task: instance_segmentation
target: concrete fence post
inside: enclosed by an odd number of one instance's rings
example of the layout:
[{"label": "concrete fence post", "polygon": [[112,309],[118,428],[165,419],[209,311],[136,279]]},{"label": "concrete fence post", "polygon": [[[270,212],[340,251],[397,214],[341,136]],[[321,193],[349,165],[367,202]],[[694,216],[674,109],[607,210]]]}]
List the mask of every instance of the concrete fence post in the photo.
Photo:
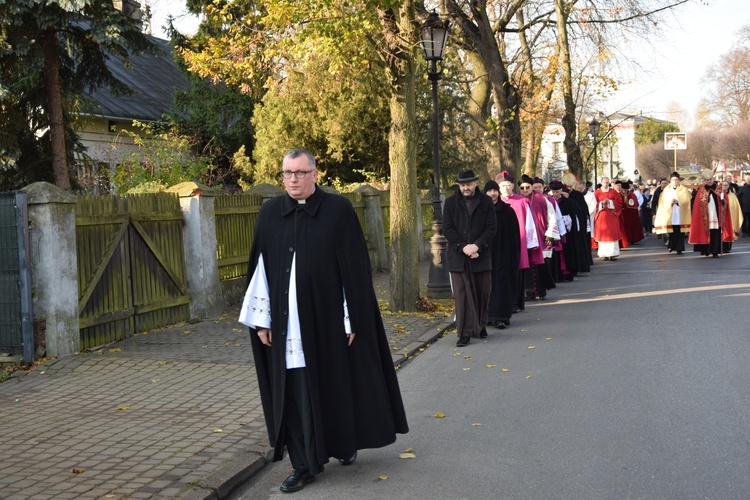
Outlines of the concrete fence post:
[{"label": "concrete fence post", "polygon": [[77,199],[75,195],[49,183],[39,181],[21,189],[28,196],[28,204],[33,322],[37,342],[43,342],[47,357],[65,357],[79,353],[80,343],[78,300],[79,295],[78,284],[75,209]]},{"label": "concrete fence post", "polygon": [[381,200],[381,192],[373,187],[365,185],[358,188],[354,191],[361,194],[365,205],[364,213],[365,215],[368,246],[368,251],[370,255],[371,265],[375,272],[380,272],[390,267],[385,245]]},{"label": "concrete fence post", "polygon": [[167,189],[167,192],[173,192],[178,194],[183,213],[184,223],[184,250],[186,263],[188,288],[190,293],[190,313],[192,318],[209,318],[218,316],[222,312],[221,287],[218,268],[217,243],[214,200],[217,193],[210,188],[194,182],[183,182]]}]

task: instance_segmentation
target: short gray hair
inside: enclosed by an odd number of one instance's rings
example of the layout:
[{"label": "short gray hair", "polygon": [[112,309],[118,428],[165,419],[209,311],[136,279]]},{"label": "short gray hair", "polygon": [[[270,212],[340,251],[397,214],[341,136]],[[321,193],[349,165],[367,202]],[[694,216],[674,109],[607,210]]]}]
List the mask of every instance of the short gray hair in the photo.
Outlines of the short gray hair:
[{"label": "short gray hair", "polygon": [[316,170],[316,162],[315,158],[313,154],[307,150],[300,148],[295,148],[286,153],[283,158],[286,159],[286,158],[295,159],[301,156],[306,156],[310,167]]}]

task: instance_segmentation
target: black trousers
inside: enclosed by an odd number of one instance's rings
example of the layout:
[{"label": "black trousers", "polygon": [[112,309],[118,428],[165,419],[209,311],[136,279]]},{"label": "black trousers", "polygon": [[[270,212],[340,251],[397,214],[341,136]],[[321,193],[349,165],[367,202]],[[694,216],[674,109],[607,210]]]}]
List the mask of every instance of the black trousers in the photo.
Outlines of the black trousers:
[{"label": "black trousers", "polygon": [[680,226],[673,225],[673,232],[668,234],[668,244],[667,246],[670,251],[685,251],[685,233],[680,232]]},{"label": "black trousers", "polygon": [[312,408],[307,377],[306,368],[296,368],[286,370],[286,379],[284,417],[284,443],[287,448],[292,466],[296,469],[304,468],[315,474],[322,472],[324,466],[319,463],[312,414]]},{"label": "black trousers", "polygon": [[744,212],[743,210],[743,221],[741,229],[741,234],[746,235],[750,235],[750,212]]}]

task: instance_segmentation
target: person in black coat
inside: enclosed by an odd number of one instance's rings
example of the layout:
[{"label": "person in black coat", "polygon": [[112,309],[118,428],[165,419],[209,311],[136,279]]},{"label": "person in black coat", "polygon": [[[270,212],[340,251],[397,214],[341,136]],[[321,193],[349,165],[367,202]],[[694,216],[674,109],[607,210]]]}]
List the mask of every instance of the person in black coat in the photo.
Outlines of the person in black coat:
[{"label": "person in black coat", "polygon": [[443,231],[448,243],[446,250],[446,267],[449,272],[454,296],[458,341],[456,345],[460,347],[466,346],[472,337],[483,338],[487,337],[486,327],[492,280],[492,260],[491,245],[496,229],[496,220],[494,206],[491,199],[479,190],[474,172],[469,170],[461,173],[457,179],[459,192],[445,200],[443,219]]},{"label": "person in black coat", "polygon": [[398,433],[408,433],[408,426],[389,347],[375,295],[366,242],[356,214],[350,202],[342,196],[326,193],[316,185],[317,173],[314,155],[298,148],[284,155],[282,171],[287,194],[266,201],[260,208],[248,265],[249,283],[238,320],[249,327],[261,399],[274,461],[281,460],[286,446],[294,470],[279,488],[285,492],[298,491],[322,472],[330,457],[338,458],[341,465],[352,465],[359,449],[383,447],[394,442]]},{"label": "person in black coat", "polygon": [[491,250],[492,256],[492,283],[488,313],[488,324],[502,330],[510,324],[510,319],[514,310],[516,301],[521,248],[520,233],[518,219],[515,212],[511,206],[500,199],[499,185],[495,181],[489,180],[484,187],[484,192],[493,200],[497,226],[496,232],[492,242]]},{"label": "person in black coat", "polygon": [[742,236],[746,237],[750,236],[750,174],[744,177],[744,183],[737,191],[737,197],[740,203],[741,210],[743,214],[743,221],[741,231]]}]

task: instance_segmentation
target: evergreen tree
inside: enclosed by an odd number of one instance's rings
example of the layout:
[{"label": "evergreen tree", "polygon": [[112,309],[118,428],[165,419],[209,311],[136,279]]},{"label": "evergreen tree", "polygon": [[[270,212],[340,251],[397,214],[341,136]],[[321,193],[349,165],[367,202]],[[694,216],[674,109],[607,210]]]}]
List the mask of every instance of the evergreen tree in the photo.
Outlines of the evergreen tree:
[{"label": "evergreen tree", "polygon": [[80,146],[75,130],[75,112],[85,107],[84,94],[102,86],[121,92],[128,91],[113,76],[105,63],[111,58],[118,58],[127,66],[129,54],[151,49],[152,45],[141,31],[141,22],[116,9],[111,0],[25,0],[0,3],[0,132],[0,170],[3,188],[8,189],[39,180],[53,180],[60,188],[71,189],[69,168],[75,152]]}]

